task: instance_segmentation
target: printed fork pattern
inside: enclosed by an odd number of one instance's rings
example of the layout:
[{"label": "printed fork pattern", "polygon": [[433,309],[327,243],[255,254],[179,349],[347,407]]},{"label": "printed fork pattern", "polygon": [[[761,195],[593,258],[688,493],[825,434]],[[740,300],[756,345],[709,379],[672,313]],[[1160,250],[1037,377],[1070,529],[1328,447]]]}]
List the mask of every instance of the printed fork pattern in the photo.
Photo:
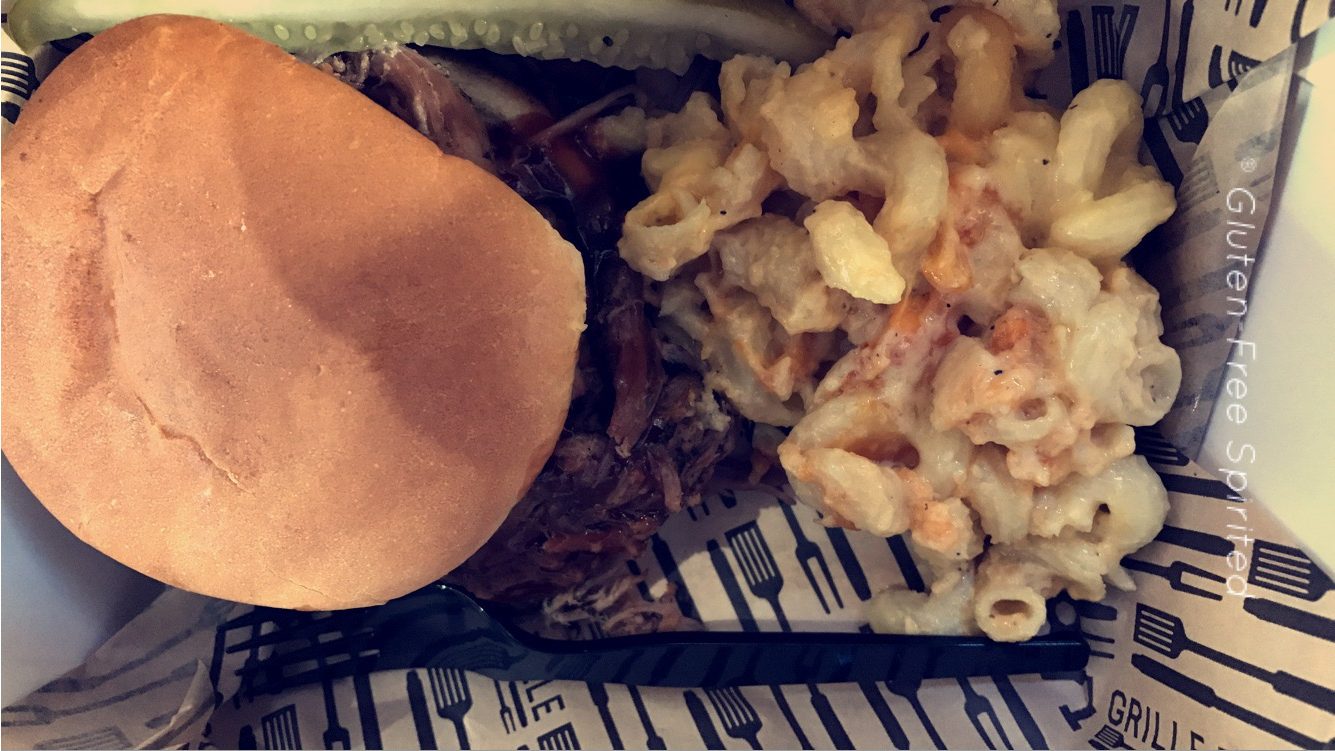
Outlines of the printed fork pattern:
[{"label": "printed fork pattern", "polygon": [[722,721],[726,733],[731,737],[747,741],[754,750],[762,748],[757,739],[762,723],[755,709],[743,695],[737,687],[717,689],[706,689],[706,693],[716,713]]},{"label": "printed fork pattern", "polygon": [[1110,6],[1094,6],[1092,10],[1096,73],[1098,78],[1122,78],[1124,59],[1139,12],[1138,5],[1123,5],[1120,21],[1114,21],[1114,8]]},{"label": "printed fork pattern", "polygon": [[768,602],[773,610],[782,631],[791,631],[790,626],[779,602],[779,595],[784,582],[772,553],[762,535],[756,522],[752,521],[726,532],[725,536],[737,558],[748,586],[753,595]]},{"label": "printed fork pattern", "polygon": [[464,717],[474,704],[466,676],[461,670],[449,668],[431,668],[428,673],[432,696],[437,715],[453,723],[462,749],[470,748],[463,721]]}]

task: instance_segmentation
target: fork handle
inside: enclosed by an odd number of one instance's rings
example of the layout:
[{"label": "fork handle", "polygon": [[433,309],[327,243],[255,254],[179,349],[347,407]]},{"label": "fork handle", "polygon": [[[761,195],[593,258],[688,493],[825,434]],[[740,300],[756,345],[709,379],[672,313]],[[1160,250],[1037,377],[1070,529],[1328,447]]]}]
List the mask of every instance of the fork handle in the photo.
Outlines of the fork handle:
[{"label": "fork handle", "polygon": [[511,679],[557,679],[600,682],[615,682],[644,686],[696,687],[707,678],[712,686],[732,686],[871,681],[907,681],[927,678],[1081,670],[1088,663],[1089,647],[1077,634],[1058,633],[1015,644],[1002,644],[981,639],[846,633],[776,633],[700,632],[692,633],[602,639],[596,642],[572,642],[525,639],[530,651],[507,666],[474,665],[472,669],[490,676]]},{"label": "fork handle", "polygon": [[471,748],[462,717],[453,717],[452,721],[455,728],[459,743],[460,749],[466,750]]}]

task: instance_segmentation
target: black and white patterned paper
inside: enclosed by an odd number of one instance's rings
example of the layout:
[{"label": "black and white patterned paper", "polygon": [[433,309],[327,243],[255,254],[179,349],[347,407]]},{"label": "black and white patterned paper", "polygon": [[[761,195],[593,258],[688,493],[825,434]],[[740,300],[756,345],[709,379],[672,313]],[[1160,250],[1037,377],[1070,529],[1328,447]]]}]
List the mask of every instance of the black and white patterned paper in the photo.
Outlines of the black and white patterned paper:
[{"label": "black and white patterned paper", "polygon": [[[1181,0],[1133,3],[1064,2],[1057,60],[1036,91],[1058,105],[1093,79],[1127,78],[1146,98],[1148,153],[1179,190],[1180,212],[1135,261],[1162,292],[1168,341],[1184,355],[1185,389],[1163,430],[1138,430],[1138,449],[1163,475],[1173,505],[1166,527],[1155,542],[1125,561],[1139,588],[1098,603],[1058,603],[1053,613],[1061,625],[1080,628],[1093,648],[1090,665],[1079,673],[879,683],[673,689],[550,681],[511,682],[446,668],[374,671],[375,657],[357,638],[307,613],[283,616],[170,590],[81,667],[0,714],[6,745],[39,748],[159,747],[238,748],[1101,748],[1329,747],[1335,736],[1335,602],[1330,574],[1309,561],[1294,536],[1259,504],[1192,464],[1240,320],[1223,282],[1224,199],[1230,186],[1244,186],[1259,199],[1250,249],[1257,252],[1284,136],[1294,61],[1293,43],[1335,13],[1329,0]],[[643,574],[655,594],[672,584],[683,611],[712,629],[855,631],[865,627],[862,603],[887,586],[922,587],[921,578],[903,541],[824,528],[805,507],[787,508],[757,493],[717,496],[672,520],[632,570]],[[4,37],[2,127],[7,129],[52,61],[47,49],[26,57]],[[300,677],[274,668],[266,644],[296,632],[311,634]]]}]

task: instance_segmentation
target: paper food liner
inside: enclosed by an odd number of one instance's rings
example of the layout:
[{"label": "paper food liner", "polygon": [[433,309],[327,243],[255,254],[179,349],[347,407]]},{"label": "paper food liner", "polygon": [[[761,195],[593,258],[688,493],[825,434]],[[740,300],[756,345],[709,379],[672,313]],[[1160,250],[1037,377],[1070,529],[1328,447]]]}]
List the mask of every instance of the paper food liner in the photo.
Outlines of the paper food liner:
[{"label": "paper food liner", "polygon": [[[1086,671],[1070,674],[931,680],[915,685],[875,683],[742,688],[738,692],[759,723],[720,711],[722,696],[707,689],[638,688],[549,681],[509,682],[463,673],[463,690],[447,703],[428,688],[443,676],[427,670],[365,672],[256,697],[241,680],[263,666],[265,651],[226,648],[273,631],[251,608],[170,590],[78,669],[2,711],[3,741],[9,747],[62,748],[166,747],[277,748],[326,747],[695,748],[718,743],[730,748],[1144,748],[1329,747],[1335,734],[1331,686],[1335,668],[1335,602],[1328,575],[1312,564],[1307,580],[1276,577],[1272,560],[1304,561],[1298,542],[1263,506],[1236,493],[1189,461],[1200,447],[1246,298],[1228,272],[1257,273],[1226,258],[1229,253],[1258,254],[1295,95],[1297,43],[1335,12],[1326,0],[1182,0],[1143,4],[1064,2],[1057,58],[1035,92],[1059,106],[1094,79],[1123,76],[1146,98],[1146,149],[1165,176],[1179,186],[1180,211],[1132,259],[1162,294],[1166,341],[1182,355],[1184,380],[1178,403],[1161,427],[1171,442],[1151,430],[1138,431],[1139,450],[1162,473],[1172,508],[1163,534],[1129,560],[1138,589],[1097,603],[1059,604],[1056,619],[1079,624],[1094,652]],[[874,592],[917,576],[906,550],[897,542],[824,528],[802,507],[790,519],[772,499],[749,495],[712,499],[671,519],[646,555],[632,565],[661,593],[671,580],[684,611],[714,629],[778,630],[776,603],[794,630],[855,630],[865,622],[862,605]],[[745,584],[728,533],[755,523],[783,578],[777,600],[758,599]],[[25,57],[4,37],[2,127],[8,127],[53,59],[50,48]],[[1154,649],[1137,640],[1137,621],[1177,624],[1179,643]],[[348,665],[373,664],[374,655],[351,655],[329,646],[321,664]],[[809,578],[794,551],[800,539],[814,542],[820,552]],[[1236,188],[1256,198],[1244,218],[1227,201]]]}]

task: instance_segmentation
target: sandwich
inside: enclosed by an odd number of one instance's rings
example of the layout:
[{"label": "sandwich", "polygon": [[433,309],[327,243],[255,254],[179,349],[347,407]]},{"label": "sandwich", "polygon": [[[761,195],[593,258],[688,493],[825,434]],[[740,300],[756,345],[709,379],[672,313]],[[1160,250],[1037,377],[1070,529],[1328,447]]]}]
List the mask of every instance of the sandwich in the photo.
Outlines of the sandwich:
[{"label": "sandwich", "polygon": [[3,449],[19,474],[53,514],[82,540],[143,573],[184,589],[236,601],[296,609],[350,608],[384,602],[448,575],[483,598],[530,604],[603,576],[640,551],[670,513],[693,501],[737,442],[740,423],[727,407],[710,402],[697,373],[665,361],[640,278],[615,256],[618,212],[639,196],[605,184],[616,164],[572,134],[573,126],[508,77],[473,62],[402,45],[299,57],[234,26],[194,17],[162,15],[133,19],[81,40],[38,90],[3,146]]}]

